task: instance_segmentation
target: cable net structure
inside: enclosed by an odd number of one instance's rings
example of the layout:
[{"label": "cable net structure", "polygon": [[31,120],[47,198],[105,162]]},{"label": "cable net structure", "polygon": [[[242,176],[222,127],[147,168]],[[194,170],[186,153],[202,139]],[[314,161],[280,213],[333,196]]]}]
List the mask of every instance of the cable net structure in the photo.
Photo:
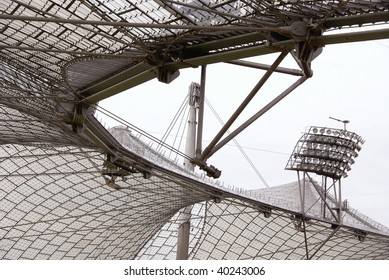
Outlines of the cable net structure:
[{"label": "cable net structure", "polygon": [[[256,191],[238,191],[222,187],[204,176],[187,170],[144,143],[139,135],[127,127],[105,128],[95,117],[99,101],[153,79],[168,83],[177,78],[181,69],[237,60],[272,53],[292,54],[296,59],[301,69],[296,73],[304,78],[311,77],[311,62],[323,45],[389,38],[388,28],[345,34],[330,33],[337,29],[356,29],[375,24],[385,27],[389,20],[389,4],[387,0],[364,1],[202,1],[109,1],[3,0],[0,4],[0,243],[0,259],[174,259],[180,216],[176,213],[183,208],[193,204],[189,259],[389,259],[389,229],[352,209],[345,207],[341,221],[318,215],[320,196],[310,195],[311,209],[301,212],[297,183]],[[320,187],[310,180],[306,185],[306,192]]]}]

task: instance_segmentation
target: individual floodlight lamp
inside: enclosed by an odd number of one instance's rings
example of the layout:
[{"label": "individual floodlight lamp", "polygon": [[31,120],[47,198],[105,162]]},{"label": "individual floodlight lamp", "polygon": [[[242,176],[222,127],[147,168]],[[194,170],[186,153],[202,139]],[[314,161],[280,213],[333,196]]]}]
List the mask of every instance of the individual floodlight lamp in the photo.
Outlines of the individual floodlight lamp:
[{"label": "individual floodlight lamp", "polygon": [[335,179],[339,179],[342,177],[347,177],[347,172],[351,170],[351,166],[358,154],[364,141],[360,136],[353,132],[339,129],[311,126],[313,127],[309,127],[297,143],[291,156],[289,159],[285,169],[315,173],[321,175]]}]

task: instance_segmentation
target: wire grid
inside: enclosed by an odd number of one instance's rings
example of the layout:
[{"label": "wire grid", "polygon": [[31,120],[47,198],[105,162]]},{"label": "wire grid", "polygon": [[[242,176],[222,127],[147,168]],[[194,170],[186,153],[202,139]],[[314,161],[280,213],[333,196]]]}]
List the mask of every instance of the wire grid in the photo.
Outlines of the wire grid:
[{"label": "wire grid", "polygon": [[309,219],[305,221],[305,231],[301,221],[296,216],[280,211],[273,211],[271,217],[268,218],[251,206],[236,200],[230,200],[219,203],[210,203],[207,213],[203,233],[200,240],[190,256],[193,259],[276,259],[280,260],[291,259],[297,260],[314,259],[387,259],[389,255],[389,237],[378,234],[368,234],[364,240],[360,241],[357,233],[346,228],[335,229],[331,223]]},{"label": "wire grid", "polygon": [[205,198],[170,181],[156,176],[146,180],[140,174],[132,176],[125,182],[119,182],[122,188],[120,191],[109,188],[100,173],[105,156],[96,151],[74,147],[59,147],[45,148],[9,144],[1,146],[0,152],[2,160],[0,164],[0,173],[1,181],[0,198],[2,202],[0,206],[0,259],[133,259],[146,243],[180,208]]},{"label": "wire grid", "polygon": [[[3,14],[10,15],[64,19],[83,20],[106,22],[124,22],[148,24],[160,24],[173,26],[183,26],[183,29],[173,29],[164,26],[152,28],[139,27],[135,28],[101,25],[87,25],[63,23],[30,21],[16,21],[0,20],[1,38],[2,44],[10,47],[3,51],[3,60],[10,57],[16,60],[19,67],[27,65],[45,75],[59,81],[63,73],[63,67],[82,57],[95,57],[111,54],[119,55],[129,50],[136,50],[141,54],[149,54],[154,50],[166,51],[166,47],[173,49],[181,46],[190,45],[211,40],[227,38],[234,34],[242,34],[242,31],[231,31],[226,28],[222,31],[208,31],[202,30],[194,31],[186,30],[184,26],[200,26],[275,27],[282,26],[291,18],[303,18],[312,19],[314,24],[322,24],[324,19],[348,15],[365,14],[388,11],[387,1],[292,1],[268,1],[256,2],[234,1],[143,1],[139,2],[126,0],[118,1],[52,1],[48,0],[38,1],[15,1],[5,0],[0,3],[0,9]],[[266,41],[267,35],[261,37],[257,37],[259,41]]]},{"label": "wire grid", "polygon": [[[46,17],[46,21],[0,19],[0,91],[0,131],[2,135],[0,142],[0,259],[108,259],[163,258],[173,256],[174,248],[173,232],[178,222],[175,215],[181,208],[203,201],[211,201],[214,194],[235,198],[218,203],[209,202],[206,209],[197,213],[191,244],[193,259],[247,259],[256,258],[287,259],[303,259],[306,254],[299,221],[294,215],[293,201],[271,196],[255,201],[248,197],[220,189],[177,168],[173,170],[158,168],[148,180],[138,173],[117,182],[120,190],[109,189],[101,172],[106,156],[87,137],[74,131],[71,122],[82,92],[104,79],[144,61],[143,65],[130,72],[130,76],[168,60],[179,52],[168,52],[207,42],[218,42],[217,48],[212,47],[211,52],[223,52],[227,47],[244,48],[247,42],[240,41],[234,45],[219,44],[219,40],[253,32],[248,27],[262,27],[285,26],[288,17],[312,18],[314,24],[322,24],[325,19],[346,15],[378,13],[388,11],[387,1],[298,1],[292,4],[281,1],[266,2],[228,1],[141,1],[41,1],[5,0],[0,2],[1,15],[15,16]],[[338,230],[334,235],[314,256],[318,258],[352,258],[351,253],[358,258],[388,258],[387,234],[374,232],[376,228],[357,220],[370,230],[364,242],[358,242],[358,233],[344,228]],[[332,232],[331,223],[315,220],[313,215],[307,227],[309,246],[314,248]],[[166,24],[172,27],[183,26],[188,28],[178,29],[160,26],[153,28],[130,28],[123,26],[74,24],[49,21],[54,18],[69,20],[158,24]],[[258,206],[277,207],[270,218],[264,218],[262,212],[258,211]],[[268,39],[268,32],[260,33],[251,44],[264,44]],[[221,30],[210,30],[209,26],[224,26]],[[145,155],[159,159],[155,153],[148,151]],[[195,49],[185,54],[189,57],[197,53]],[[361,228],[350,223],[353,230]],[[83,75],[84,70],[90,68],[90,72]],[[227,27],[239,27],[232,31]],[[119,79],[110,83],[120,83]]]},{"label": "wire grid", "polygon": [[[178,212],[168,223],[166,223],[144,247],[138,255],[137,259],[157,260],[166,259],[175,259],[176,257],[178,230],[182,221]],[[199,241],[202,234],[205,218],[207,203],[199,203],[195,204],[191,212],[190,224],[189,253],[193,250]]]}]

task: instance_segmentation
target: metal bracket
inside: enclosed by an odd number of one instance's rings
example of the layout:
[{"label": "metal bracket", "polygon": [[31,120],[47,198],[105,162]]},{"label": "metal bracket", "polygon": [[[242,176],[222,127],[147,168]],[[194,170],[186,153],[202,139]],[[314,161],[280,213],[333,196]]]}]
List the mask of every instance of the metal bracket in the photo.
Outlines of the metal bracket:
[{"label": "metal bracket", "polygon": [[177,78],[180,74],[179,70],[176,69],[170,65],[169,67],[169,62],[173,62],[173,59],[167,55],[168,53],[161,50],[153,50],[146,56],[146,60],[150,65],[157,66],[157,77],[159,81],[168,84]]},{"label": "metal bracket", "polygon": [[312,38],[322,35],[323,29],[312,23],[313,19],[304,19],[292,22],[290,25],[277,28],[277,31],[272,33],[275,40],[291,39],[295,40],[295,50],[291,52],[291,53],[300,67],[304,72],[305,76],[312,77],[313,73],[311,67],[311,63],[322,51],[322,47],[312,42]]},{"label": "metal bracket", "polygon": [[73,132],[80,133],[82,132],[84,125],[85,118],[85,114],[87,110],[87,108],[85,105],[81,104],[76,104],[74,108],[72,121],[71,123]]},{"label": "metal bracket", "polygon": [[207,175],[207,176],[212,177],[216,179],[220,177],[221,175],[221,171],[216,168],[212,165],[210,165],[208,166],[205,161],[203,161],[197,158],[196,158],[191,161],[192,163],[197,165],[200,169],[205,171]]}]

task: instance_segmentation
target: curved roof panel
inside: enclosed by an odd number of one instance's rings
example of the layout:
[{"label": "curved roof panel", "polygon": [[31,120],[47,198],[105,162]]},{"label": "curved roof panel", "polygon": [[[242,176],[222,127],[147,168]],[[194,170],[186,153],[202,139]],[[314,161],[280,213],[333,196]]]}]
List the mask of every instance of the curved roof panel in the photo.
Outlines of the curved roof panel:
[{"label": "curved roof panel", "polygon": [[167,83],[177,77],[179,69],[281,51],[292,51],[299,43],[308,41],[314,47],[354,40],[368,40],[389,37],[387,29],[345,36],[340,35],[326,36],[333,29],[388,23],[389,19],[388,1],[219,1],[106,1],[2,0],[0,4],[0,158],[0,259],[120,259],[151,258],[171,258],[174,254],[174,231],[180,218],[176,213],[184,207],[202,202],[197,208],[190,255],[193,259],[225,259],[268,258],[272,259],[329,258],[388,258],[388,230],[351,210],[343,225],[318,218],[314,212],[302,216],[291,197],[276,198],[277,188],[268,193],[244,194],[226,189],[184,169],[137,139],[130,131],[119,129],[108,131],[93,117],[98,101],[155,78]]}]

